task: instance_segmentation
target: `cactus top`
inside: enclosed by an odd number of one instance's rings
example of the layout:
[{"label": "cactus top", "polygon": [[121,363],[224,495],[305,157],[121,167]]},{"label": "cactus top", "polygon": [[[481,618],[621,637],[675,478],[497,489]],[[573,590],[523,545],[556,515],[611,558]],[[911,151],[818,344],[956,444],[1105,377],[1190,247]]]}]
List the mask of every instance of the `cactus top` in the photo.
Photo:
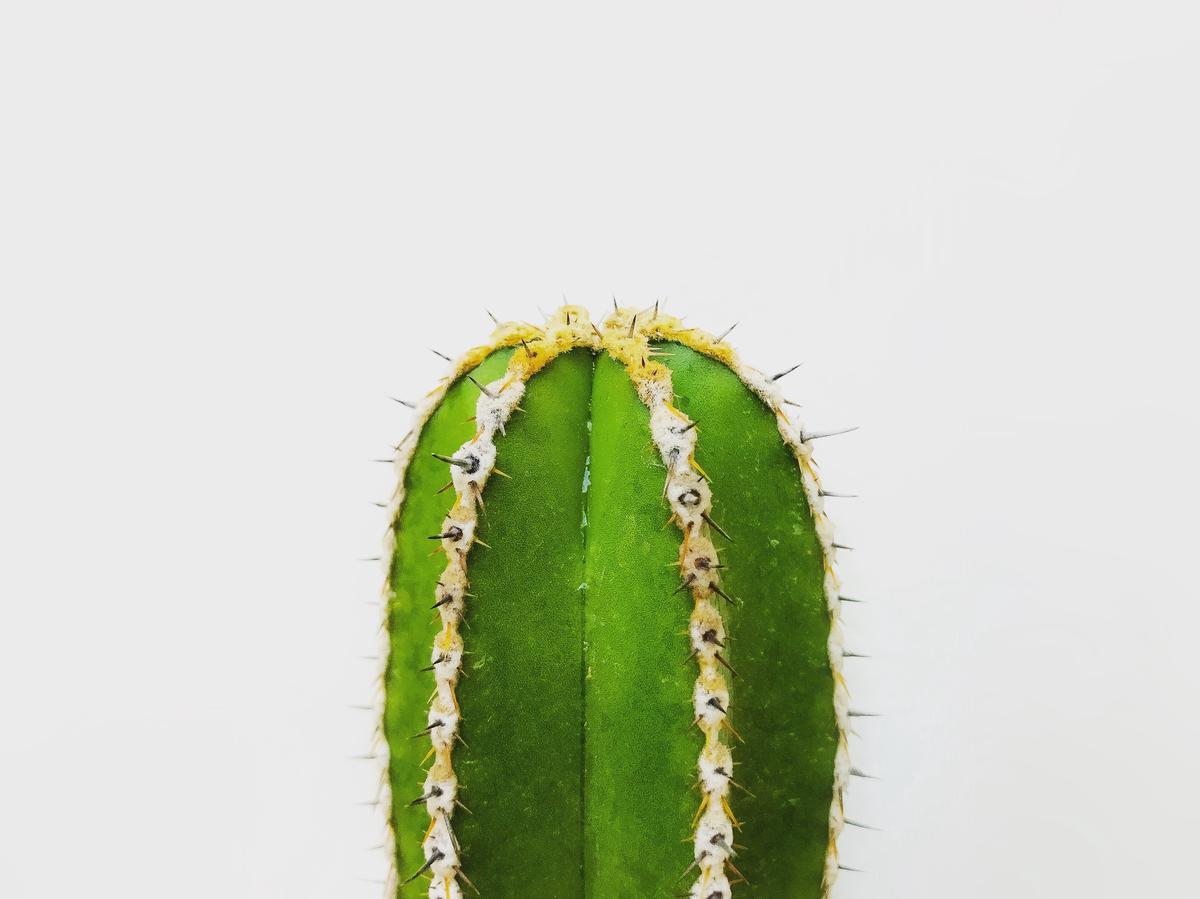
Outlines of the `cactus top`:
[{"label": "cactus top", "polygon": [[596,326],[582,307],[564,306],[544,325],[501,323],[488,344],[468,351],[417,409],[417,424],[396,449],[399,477],[389,538],[381,733],[389,753],[384,788],[396,866],[389,893],[459,898],[466,888],[491,897],[624,897],[687,894],[696,899],[729,899],[733,895],[826,897],[835,877],[849,761],[834,544],[805,431],[787,412],[775,379],[742,364],[728,344],[657,310],[616,309]]}]

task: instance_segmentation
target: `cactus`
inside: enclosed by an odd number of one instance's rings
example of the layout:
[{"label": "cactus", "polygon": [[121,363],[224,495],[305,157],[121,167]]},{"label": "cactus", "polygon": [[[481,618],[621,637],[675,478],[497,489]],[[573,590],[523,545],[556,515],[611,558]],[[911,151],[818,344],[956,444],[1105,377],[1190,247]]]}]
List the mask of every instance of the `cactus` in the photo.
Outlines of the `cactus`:
[{"label": "cactus", "polygon": [[399,477],[389,534],[382,734],[389,756],[383,789],[395,864],[388,895],[527,897],[769,896],[808,899],[827,896],[839,868],[836,848],[849,762],[834,544],[810,453],[812,439],[786,409],[775,378],[743,365],[728,344],[658,311],[615,308],[598,326],[582,307],[563,306],[542,326],[500,323],[489,344],[468,351],[417,409],[417,424],[396,449]]}]

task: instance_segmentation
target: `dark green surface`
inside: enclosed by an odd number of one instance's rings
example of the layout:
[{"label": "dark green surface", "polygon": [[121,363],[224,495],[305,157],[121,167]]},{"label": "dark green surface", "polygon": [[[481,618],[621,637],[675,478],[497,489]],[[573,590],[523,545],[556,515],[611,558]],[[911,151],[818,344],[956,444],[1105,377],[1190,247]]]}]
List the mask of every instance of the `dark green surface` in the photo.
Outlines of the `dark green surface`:
[{"label": "dark green surface", "polygon": [[[641,897],[685,893],[691,878],[677,880],[691,860],[690,822],[701,795],[692,788],[702,736],[690,723],[694,664],[684,664],[691,599],[675,590],[680,535],[661,496],[665,472],[649,434],[648,415],[619,363],[577,349],[531,380],[522,407],[498,441],[498,466],[513,478],[490,478],[480,535],[492,548],[475,547],[469,560],[473,594],[462,631],[468,653],[458,695],[465,719],[453,758],[471,814],[455,815],[466,871],[486,897]],[[714,516],[737,542],[714,536],[726,568],[725,589],[746,600],[743,609],[722,609],[732,638],[728,654],[742,676],[731,680],[732,721],[748,742],[733,745],[737,779],[757,795],[732,795],[740,821],[738,866],[751,880],[734,888],[739,896],[819,898],[836,743],[820,548],[806,507],[796,463],[780,439],[772,414],[722,365],[675,344],[667,344],[679,407],[700,422],[698,461],[714,480]],[[427,664],[437,623],[429,608],[445,559],[428,553],[453,497],[433,494],[450,476],[429,452],[451,453],[472,434],[476,387],[465,381],[452,388],[424,431],[407,477],[408,493],[397,536],[386,727],[392,751],[391,783],[398,802],[419,795],[428,741],[408,739],[423,727],[433,675],[414,673]],[[428,823],[425,808],[398,804],[395,816],[402,878],[422,865],[419,841]],[[510,353],[501,350],[476,371],[483,382],[498,377]],[[404,891],[405,897],[425,894],[423,878]],[[591,489],[581,490],[587,456]]]},{"label": "dark green surface", "polygon": [[735,778],[756,796],[734,790],[732,806],[743,827],[736,837],[742,848],[735,862],[752,884],[735,887],[736,896],[814,899],[821,896],[837,735],[827,645],[829,632],[822,553],[803,492],[798,465],[781,438],[773,414],[723,365],[675,343],[662,348],[673,355],[662,360],[672,369],[678,408],[700,423],[696,459],[713,481],[713,517],[736,542],[713,535],[725,569],[725,590],[744,602],[739,608],[722,608],[730,640],[730,660],[741,676],[731,679],[731,721],[746,742],[734,744]]},{"label": "dark green surface", "polygon": [[685,664],[691,598],[684,594],[672,595],[679,583],[678,569],[669,565],[679,557],[680,533],[673,523],[664,527],[670,512],[662,495],[666,472],[649,434],[649,415],[622,367],[606,354],[598,359],[592,403],[591,483],[588,504],[587,559],[586,802],[585,840],[586,896],[600,898],[670,895],[691,860],[690,823],[701,796],[693,790],[696,760],[704,738],[691,724],[695,664]]},{"label": "dark green surface", "polygon": [[468,654],[459,691],[465,746],[455,748],[454,763],[464,789],[463,800],[473,813],[455,815],[466,872],[484,896],[574,896],[580,881],[580,662],[582,638],[583,514],[582,482],[587,444],[587,420],[593,357],[584,349],[559,358],[529,383],[522,405],[498,440],[497,466],[512,477],[492,476],[486,489],[487,514],[479,533],[491,548],[474,550],[469,569],[474,598],[468,598],[463,634]]}]

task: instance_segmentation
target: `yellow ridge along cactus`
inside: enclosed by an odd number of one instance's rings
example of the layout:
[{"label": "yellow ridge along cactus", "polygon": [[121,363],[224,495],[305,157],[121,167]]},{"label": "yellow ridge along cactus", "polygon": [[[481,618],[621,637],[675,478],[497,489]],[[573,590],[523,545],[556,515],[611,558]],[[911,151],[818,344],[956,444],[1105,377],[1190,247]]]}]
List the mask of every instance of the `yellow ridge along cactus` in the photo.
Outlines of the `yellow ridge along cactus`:
[{"label": "yellow ridge along cactus", "polygon": [[[597,327],[582,307],[563,306],[542,326],[500,323],[489,344],[469,350],[417,408],[415,426],[396,448],[397,485],[388,533],[380,735],[389,759],[383,786],[395,865],[388,893],[459,897],[465,887],[492,896],[670,896],[690,873],[692,898],[727,899],[734,893],[826,897],[838,871],[837,839],[844,822],[842,800],[851,770],[834,541],[811,453],[813,435],[788,415],[775,378],[742,364],[727,343],[654,308],[639,311],[615,308]],[[666,521],[679,532],[668,565]],[[675,605],[680,595],[691,596],[690,611]],[[684,660],[698,669],[686,684]]]}]

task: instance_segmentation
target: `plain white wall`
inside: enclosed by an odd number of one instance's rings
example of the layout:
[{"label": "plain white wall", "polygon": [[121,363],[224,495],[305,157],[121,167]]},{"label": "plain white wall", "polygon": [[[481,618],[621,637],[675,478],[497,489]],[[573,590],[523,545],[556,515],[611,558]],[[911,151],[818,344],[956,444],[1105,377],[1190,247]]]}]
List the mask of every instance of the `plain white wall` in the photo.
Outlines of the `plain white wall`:
[{"label": "plain white wall", "polygon": [[667,308],[712,331],[730,326],[745,358],[768,369],[806,362],[786,383],[813,427],[863,426],[818,448],[829,486],[863,494],[834,507],[847,553],[846,589],[870,602],[847,611],[850,645],[876,658],[851,663],[855,704],[887,715],[860,724],[855,759],[883,779],[855,786],[849,814],[885,829],[847,835],[840,898],[1193,899],[1200,891],[1192,857],[1200,833],[1198,747],[1196,375],[1200,34],[1194,4],[1153,2],[670,4],[157,3],[6,3],[0,13],[0,390],[5,424],[0,482],[0,708],[0,894],[10,899],[87,895],[128,899],[375,899],[381,874],[370,770],[357,761],[371,724],[347,705],[367,698],[378,570],[355,559],[376,552],[391,472],[373,463],[405,431],[407,411],[387,400],[428,390],[444,365],[427,348],[456,352],[488,334],[486,313],[530,319],[567,297],[601,312],[613,294],[632,306],[666,298]]}]

